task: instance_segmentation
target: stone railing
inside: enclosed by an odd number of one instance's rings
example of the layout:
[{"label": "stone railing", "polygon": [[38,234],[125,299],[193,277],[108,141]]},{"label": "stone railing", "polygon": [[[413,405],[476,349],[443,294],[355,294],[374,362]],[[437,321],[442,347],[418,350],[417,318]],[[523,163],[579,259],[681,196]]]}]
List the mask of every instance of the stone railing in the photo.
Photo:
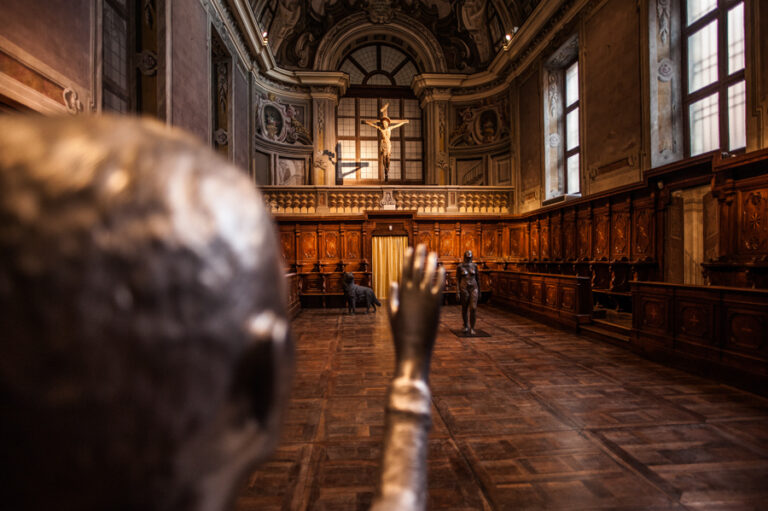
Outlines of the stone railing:
[{"label": "stone railing", "polygon": [[367,211],[390,210],[413,211],[431,214],[510,214],[513,201],[513,189],[508,187],[420,186],[347,186],[331,187],[297,186],[288,187],[264,186],[260,188],[272,213],[277,215],[286,214],[294,215],[309,214],[361,214]]}]

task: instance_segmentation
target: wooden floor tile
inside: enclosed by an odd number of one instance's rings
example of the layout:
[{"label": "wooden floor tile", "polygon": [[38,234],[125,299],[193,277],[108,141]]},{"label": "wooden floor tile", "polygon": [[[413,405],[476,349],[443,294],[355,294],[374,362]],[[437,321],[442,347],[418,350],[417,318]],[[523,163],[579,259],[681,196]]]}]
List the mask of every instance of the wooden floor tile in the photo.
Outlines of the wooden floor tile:
[{"label": "wooden floor tile", "polygon": [[[429,509],[472,510],[670,510],[731,511],[768,508],[768,400],[640,358],[630,351],[559,330],[500,309],[481,305],[476,326],[492,334],[486,338],[458,338],[449,331],[462,325],[458,306],[444,307],[432,362],[433,425],[429,448]],[[367,510],[373,499],[378,475],[387,385],[394,369],[394,352],[385,313],[348,315],[342,309],[304,310],[292,324],[296,346],[296,377],[283,428],[282,443],[270,461],[252,473],[236,504],[235,510]]]}]

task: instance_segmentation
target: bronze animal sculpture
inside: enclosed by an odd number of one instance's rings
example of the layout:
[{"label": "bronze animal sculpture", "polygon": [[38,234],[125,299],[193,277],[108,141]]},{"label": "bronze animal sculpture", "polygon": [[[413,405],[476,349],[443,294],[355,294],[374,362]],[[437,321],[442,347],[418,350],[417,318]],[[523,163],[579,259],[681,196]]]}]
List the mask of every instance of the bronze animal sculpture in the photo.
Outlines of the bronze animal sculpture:
[{"label": "bronze animal sculpture", "polygon": [[[291,378],[293,350],[284,304],[284,280],[272,223],[257,192],[244,174],[187,135],[153,121],[111,117],[54,119],[1,117],[0,122],[0,333],[0,451],[6,470],[0,484],[7,509],[217,511],[228,508],[242,479],[274,449]],[[437,329],[444,273],[436,271],[436,256],[421,248],[408,254],[401,284],[392,288],[389,310],[396,351],[396,376],[390,387],[381,480],[374,508],[378,510],[423,510],[426,500],[426,451],[430,404],[427,376]]]},{"label": "bronze animal sculpture", "polygon": [[377,306],[381,306],[381,302],[377,298],[373,290],[369,287],[358,285],[354,283],[354,275],[349,272],[345,272],[342,277],[342,285],[344,292],[345,300],[347,303],[348,313],[352,314],[356,314],[356,304],[361,302],[365,304],[366,308],[366,315],[372,306],[374,314]]},{"label": "bronze animal sculpture", "polygon": [[475,335],[476,314],[479,297],[478,267],[473,261],[473,255],[471,251],[465,251],[463,262],[457,266],[457,296],[460,300],[462,309],[463,329],[465,334]]}]

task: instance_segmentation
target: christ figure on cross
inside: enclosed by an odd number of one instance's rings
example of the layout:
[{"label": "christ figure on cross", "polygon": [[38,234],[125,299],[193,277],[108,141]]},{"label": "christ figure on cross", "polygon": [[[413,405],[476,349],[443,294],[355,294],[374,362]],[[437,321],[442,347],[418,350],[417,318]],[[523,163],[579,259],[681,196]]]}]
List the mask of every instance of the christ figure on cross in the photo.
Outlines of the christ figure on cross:
[{"label": "christ figure on cross", "polygon": [[390,163],[391,151],[391,131],[409,122],[407,119],[390,119],[387,114],[389,103],[386,103],[380,110],[380,118],[375,121],[365,119],[360,121],[378,130],[381,134],[380,155],[384,168],[385,182],[388,181],[388,175]]}]

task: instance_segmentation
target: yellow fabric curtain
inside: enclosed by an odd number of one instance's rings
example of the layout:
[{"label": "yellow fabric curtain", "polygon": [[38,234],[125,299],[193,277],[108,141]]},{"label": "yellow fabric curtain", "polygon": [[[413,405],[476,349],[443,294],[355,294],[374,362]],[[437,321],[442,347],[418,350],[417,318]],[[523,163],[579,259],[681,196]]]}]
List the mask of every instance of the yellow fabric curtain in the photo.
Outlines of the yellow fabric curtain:
[{"label": "yellow fabric curtain", "polygon": [[390,282],[400,280],[403,262],[406,250],[408,246],[408,236],[374,236],[372,239],[373,244],[372,251],[372,260],[373,288],[376,295],[379,299],[384,299],[388,297]]}]

